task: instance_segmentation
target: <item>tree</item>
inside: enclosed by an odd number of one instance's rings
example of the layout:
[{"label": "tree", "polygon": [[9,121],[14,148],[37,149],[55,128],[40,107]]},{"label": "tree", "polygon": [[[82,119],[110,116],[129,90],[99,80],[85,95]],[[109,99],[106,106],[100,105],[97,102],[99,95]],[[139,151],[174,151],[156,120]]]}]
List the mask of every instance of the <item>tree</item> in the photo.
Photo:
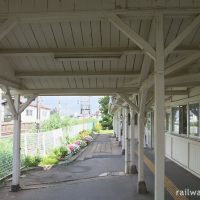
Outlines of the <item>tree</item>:
[{"label": "tree", "polygon": [[72,123],[72,119],[68,117],[62,117],[58,114],[60,113],[55,113],[51,115],[49,119],[48,119],[43,122],[42,122],[41,126],[41,130],[44,131],[50,131],[56,129],[67,127],[71,125]]},{"label": "tree", "polygon": [[109,101],[109,96],[104,96],[106,97],[102,97],[99,101],[100,107],[100,111],[102,115],[102,120],[100,121],[101,125],[104,130],[106,129],[110,129],[109,130],[113,128],[112,125],[112,116],[108,113]]}]

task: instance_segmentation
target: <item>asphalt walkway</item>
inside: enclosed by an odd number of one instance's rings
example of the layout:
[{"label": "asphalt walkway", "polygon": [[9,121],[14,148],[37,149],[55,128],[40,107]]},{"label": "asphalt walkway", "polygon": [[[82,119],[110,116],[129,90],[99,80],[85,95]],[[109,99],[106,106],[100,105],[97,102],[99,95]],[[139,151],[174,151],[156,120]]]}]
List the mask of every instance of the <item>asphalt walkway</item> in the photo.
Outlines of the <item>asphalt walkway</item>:
[{"label": "asphalt walkway", "polygon": [[[153,200],[154,192],[154,174],[153,151],[149,150],[145,150],[145,174],[146,182],[149,193],[146,195],[139,195],[137,192],[137,175],[124,175],[124,156],[121,155],[121,149],[115,139],[110,136],[105,134],[106,135],[97,135],[95,141],[93,141],[77,160],[70,164],[64,164],[56,166],[47,171],[31,171],[27,174],[21,177],[21,184],[22,190],[17,193],[13,193],[9,192],[9,188],[10,182],[8,181],[4,187],[0,189],[0,199],[3,200],[50,200],[107,200]],[[177,197],[175,193],[177,189],[184,189],[185,187],[193,189],[198,187],[193,186],[200,186],[200,180],[174,163],[166,159],[166,182],[165,180],[166,189],[165,200],[179,199],[180,200],[189,200],[187,199],[195,200],[200,198],[193,198]]]}]

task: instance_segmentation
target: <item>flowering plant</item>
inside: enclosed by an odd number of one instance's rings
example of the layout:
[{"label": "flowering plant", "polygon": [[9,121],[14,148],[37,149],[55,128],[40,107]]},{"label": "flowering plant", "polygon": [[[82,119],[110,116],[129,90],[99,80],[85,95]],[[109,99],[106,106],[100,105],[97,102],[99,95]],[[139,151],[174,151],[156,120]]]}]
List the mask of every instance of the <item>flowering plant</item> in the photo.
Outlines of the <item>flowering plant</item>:
[{"label": "flowering plant", "polygon": [[70,144],[66,146],[70,149],[71,154],[72,153],[74,152],[74,145],[72,144]]},{"label": "flowering plant", "polygon": [[81,140],[77,140],[75,143],[76,145],[81,146]]},{"label": "flowering plant", "polygon": [[83,139],[87,144],[91,142],[92,142],[93,138],[91,136],[87,136]]}]

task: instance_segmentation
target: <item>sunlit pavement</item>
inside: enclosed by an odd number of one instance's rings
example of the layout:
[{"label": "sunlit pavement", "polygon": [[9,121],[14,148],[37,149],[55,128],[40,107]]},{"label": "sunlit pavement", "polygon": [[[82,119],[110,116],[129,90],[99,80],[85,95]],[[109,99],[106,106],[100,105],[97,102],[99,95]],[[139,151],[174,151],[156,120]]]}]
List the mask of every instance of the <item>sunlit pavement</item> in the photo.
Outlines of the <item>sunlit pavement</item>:
[{"label": "sunlit pavement", "polygon": [[[22,190],[17,193],[13,193],[9,192],[9,181],[6,186],[0,190],[0,200],[9,200],[13,199],[20,200],[62,200],[66,199],[75,200],[106,200],[104,199],[127,200],[131,199],[140,200],[153,200],[153,196],[154,186],[153,181],[154,177],[152,167],[153,169],[153,151],[149,150],[145,150],[145,172],[146,182],[149,193],[145,195],[139,195],[137,192],[137,175],[126,175],[123,173],[124,169],[124,156],[121,155],[121,149],[115,139],[110,136],[105,134],[106,135],[97,135],[96,139],[80,157],[74,162],[68,165],[64,164],[56,166],[48,171],[38,171],[30,172],[21,178],[21,182]],[[184,189],[186,186],[193,189],[200,185],[200,180],[174,163],[166,159],[166,175],[172,183],[179,189]],[[170,186],[166,185],[166,200],[171,200],[173,195],[170,190]]]}]

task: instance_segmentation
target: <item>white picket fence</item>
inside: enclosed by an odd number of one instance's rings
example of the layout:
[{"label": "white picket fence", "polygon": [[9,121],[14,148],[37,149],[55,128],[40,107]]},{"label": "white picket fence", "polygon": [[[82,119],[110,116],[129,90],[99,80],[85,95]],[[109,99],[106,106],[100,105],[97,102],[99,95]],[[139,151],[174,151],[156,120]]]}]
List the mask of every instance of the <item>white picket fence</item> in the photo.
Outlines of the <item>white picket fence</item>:
[{"label": "white picket fence", "polygon": [[[66,128],[53,130],[53,131],[44,132],[36,133],[30,133],[22,134],[21,137],[21,149],[22,167],[23,165],[23,160],[24,156],[29,155],[34,155],[38,154],[43,156],[50,152],[55,148],[61,146],[63,142],[65,142],[67,134],[70,137],[74,137],[81,131],[85,129],[87,130],[92,129],[92,125],[93,124],[90,123],[86,124],[82,124],[76,125]],[[12,142],[10,142],[5,152],[1,153],[0,151],[0,179],[7,175],[11,173],[12,169],[12,156],[10,152],[12,152]],[[12,135],[10,136],[2,137],[0,138],[0,142],[2,142],[6,141],[10,139],[11,141],[13,136]]]}]

